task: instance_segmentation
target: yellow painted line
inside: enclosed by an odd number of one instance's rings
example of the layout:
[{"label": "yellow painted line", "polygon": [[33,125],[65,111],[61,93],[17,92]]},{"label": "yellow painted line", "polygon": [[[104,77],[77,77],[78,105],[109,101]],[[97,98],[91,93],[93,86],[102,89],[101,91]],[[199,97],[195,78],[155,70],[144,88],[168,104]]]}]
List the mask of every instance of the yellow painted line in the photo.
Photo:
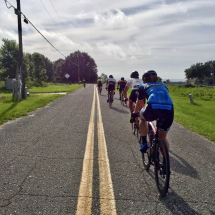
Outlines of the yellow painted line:
[{"label": "yellow painted line", "polygon": [[99,174],[100,186],[99,184],[100,192],[100,213],[101,215],[105,215],[109,214],[111,215],[115,215],[117,214],[116,210],[116,206],[114,194],[113,187],[110,170],[109,162],[106,143],[103,126],[101,112],[99,98],[97,89],[96,87],[97,103],[97,117],[98,137],[98,156],[99,170]]},{"label": "yellow painted line", "polygon": [[93,160],[94,140],[94,133],[95,103],[95,85],[94,88],[94,93],[92,106],[90,120],[88,129],[87,140],[85,151],[85,155],[84,156],[82,174],[81,181],[79,189],[78,201],[77,206],[76,215],[86,215],[91,214],[92,202],[92,196],[93,176]]}]

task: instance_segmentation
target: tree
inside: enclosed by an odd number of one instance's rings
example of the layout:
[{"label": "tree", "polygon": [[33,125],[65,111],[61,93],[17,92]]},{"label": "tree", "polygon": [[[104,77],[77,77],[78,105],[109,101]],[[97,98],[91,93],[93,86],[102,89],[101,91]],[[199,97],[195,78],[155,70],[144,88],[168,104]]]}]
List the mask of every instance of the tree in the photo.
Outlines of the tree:
[{"label": "tree", "polygon": [[34,75],[34,80],[37,84],[42,85],[43,82],[47,80],[48,76],[47,78],[45,67],[45,63],[41,54],[37,53],[33,53],[32,57],[34,68],[33,67]]},{"label": "tree", "polygon": [[48,78],[47,80],[48,82],[52,82],[54,79],[54,69],[53,64],[54,66],[53,62],[51,62],[48,58],[43,55],[42,56],[43,60],[45,64],[46,74]]},{"label": "tree", "polygon": [[3,43],[3,44],[0,49],[0,64],[2,79],[13,78],[15,78],[16,73],[16,69],[19,64],[19,49],[17,44],[15,40],[2,39]]},{"label": "tree", "polygon": [[[69,81],[74,82],[78,82],[78,74],[79,76],[81,81],[83,78],[88,82],[96,82],[97,78],[97,66],[93,58],[88,55],[88,54],[84,52],[77,51],[73,53],[72,53],[67,57],[66,58],[65,63],[62,68],[64,76],[67,73],[70,75]],[[66,78],[64,77],[64,82],[65,80],[66,82]]]},{"label": "tree", "polygon": [[103,79],[103,83],[105,83],[107,79],[108,78],[106,74],[102,73],[101,76],[102,81]]},{"label": "tree", "polygon": [[63,78],[64,78],[63,73],[63,68],[65,61],[66,60],[60,59],[54,62],[54,67],[53,65],[54,69],[54,81],[57,82],[62,82]]},{"label": "tree", "polygon": [[210,78],[211,77],[211,73],[210,64],[206,63],[205,64],[201,63],[199,63],[192,65],[192,66],[184,71],[187,79],[198,78],[201,84],[203,83],[203,82],[206,78]]},{"label": "tree", "polygon": [[161,76],[160,78],[158,75],[158,82],[162,82]]}]

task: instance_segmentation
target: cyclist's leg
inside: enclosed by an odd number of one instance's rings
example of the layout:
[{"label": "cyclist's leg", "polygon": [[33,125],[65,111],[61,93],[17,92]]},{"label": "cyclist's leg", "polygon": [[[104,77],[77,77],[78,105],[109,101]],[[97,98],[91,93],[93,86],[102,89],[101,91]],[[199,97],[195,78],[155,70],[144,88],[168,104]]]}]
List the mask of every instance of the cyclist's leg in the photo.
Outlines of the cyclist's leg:
[{"label": "cyclist's leg", "polygon": [[169,143],[166,137],[168,132],[169,131],[163,131],[159,130],[158,133],[159,134],[159,138],[164,140],[167,146],[168,152],[169,150]]},{"label": "cyclist's leg", "polygon": [[159,118],[160,128],[158,132],[159,138],[164,140],[166,143],[168,151],[169,151],[169,143],[166,136],[167,136],[167,134],[173,122],[174,112],[173,106],[171,110],[160,110],[159,113]]},{"label": "cyclist's leg", "polygon": [[107,96],[108,94],[108,98],[107,102],[109,102],[110,97],[109,93],[110,89],[110,85],[108,85],[107,94],[108,92]]},{"label": "cyclist's leg", "polygon": [[151,105],[147,105],[147,106],[142,108],[140,112],[140,128],[142,143],[140,150],[141,152],[145,152],[146,151],[148,147],[147,142],[148,126],[148,122],[146,121],[153,121],[155,120],[157,116],[156,113],[154,113],[152,108]]},{"label": "cyclist's leg", "polygon": [[139,127],[141,135],[142,136],[147,136],[148,132],[148,124],[146,120],[141,116],[143,115],[140,115],[140,122]]},{"label": "cyclist's leg", "polygon": [[136,103],[137,97],[136,91],[134,90],[132,90],[130,95],[129,98],[129,108],[132,113],[134,110],[134,106],[135,108],[134,103]]}]

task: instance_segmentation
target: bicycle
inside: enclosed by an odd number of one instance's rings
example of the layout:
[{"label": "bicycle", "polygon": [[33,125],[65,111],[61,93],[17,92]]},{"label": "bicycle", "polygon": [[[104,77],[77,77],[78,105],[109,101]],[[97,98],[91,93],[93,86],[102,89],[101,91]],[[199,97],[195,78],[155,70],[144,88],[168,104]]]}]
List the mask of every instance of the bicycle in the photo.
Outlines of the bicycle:
[{"label": "bicycle", "polygon": [[124,98],[124,89],[122,89],[121,93],[120,91],[120,96],[121,100],[120,98],[121,105],[125,106],[123,105],[125,105]]},{"label": "bicycle", "polygon": [[140,143],[141,137],[139,127],[139,117],[136,117],[134,122],[132,122],[131,126],[132,124],[132,133],[137,136],[138,140],[139,144]]},{"label": "bicycle", "polygon": [[151,164],[154,166],[155,173],[155,177],[156,185],[161,197],[164,197],[168,191],[170,178],[170,166],[169,155],[167,147],[165,142],[163,139],[159,139],[158,134],[159,124],[157,118],[156,123],[156,129],[152,122],[148,122],[148,133],[147,137],[148,147],[149,147],[146,152],[147,153],[142,153],[142,159],[144,167],[147,171],[149,169]]},{"label": "bicycle", "polygon": [[112,107],[113,99],[112,95],[112,91],[110,91],[108,92],[109,96],[109,107],[111,108]]},{"label": "bicycle", "polygon": [[98,86],[98,92],[101,96],[102,87],[103,86]]}]

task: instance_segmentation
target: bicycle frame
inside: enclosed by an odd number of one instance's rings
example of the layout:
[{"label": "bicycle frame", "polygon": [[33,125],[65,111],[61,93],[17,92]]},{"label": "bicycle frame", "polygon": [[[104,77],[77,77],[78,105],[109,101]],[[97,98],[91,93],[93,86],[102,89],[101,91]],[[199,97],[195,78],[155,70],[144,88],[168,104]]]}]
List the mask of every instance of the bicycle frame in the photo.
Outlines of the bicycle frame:
[{"label": "bicycle frame", "polygon": [[159,138],[158,132],[159,126],[158,120],[156,120],[156,129],[152,122],[148,122],[149,131],[148,133],[150,146],[146,153],[143,153],[142,156],[143,160],[143,164],[146,170],[148,170],[150,166],[152,163],[155,169],[155,179],[157,187],[160,193],[161,197],[165,196],[168,190],[170,177],[170,170],[169,155],[167,147],[165,141]]},{"label": "bicycle frame", "polygon": [[109,93],[109,107],[111,107],[113,102],[112,103],[113,98],[112,95],[112,91],[107,92]]}]

